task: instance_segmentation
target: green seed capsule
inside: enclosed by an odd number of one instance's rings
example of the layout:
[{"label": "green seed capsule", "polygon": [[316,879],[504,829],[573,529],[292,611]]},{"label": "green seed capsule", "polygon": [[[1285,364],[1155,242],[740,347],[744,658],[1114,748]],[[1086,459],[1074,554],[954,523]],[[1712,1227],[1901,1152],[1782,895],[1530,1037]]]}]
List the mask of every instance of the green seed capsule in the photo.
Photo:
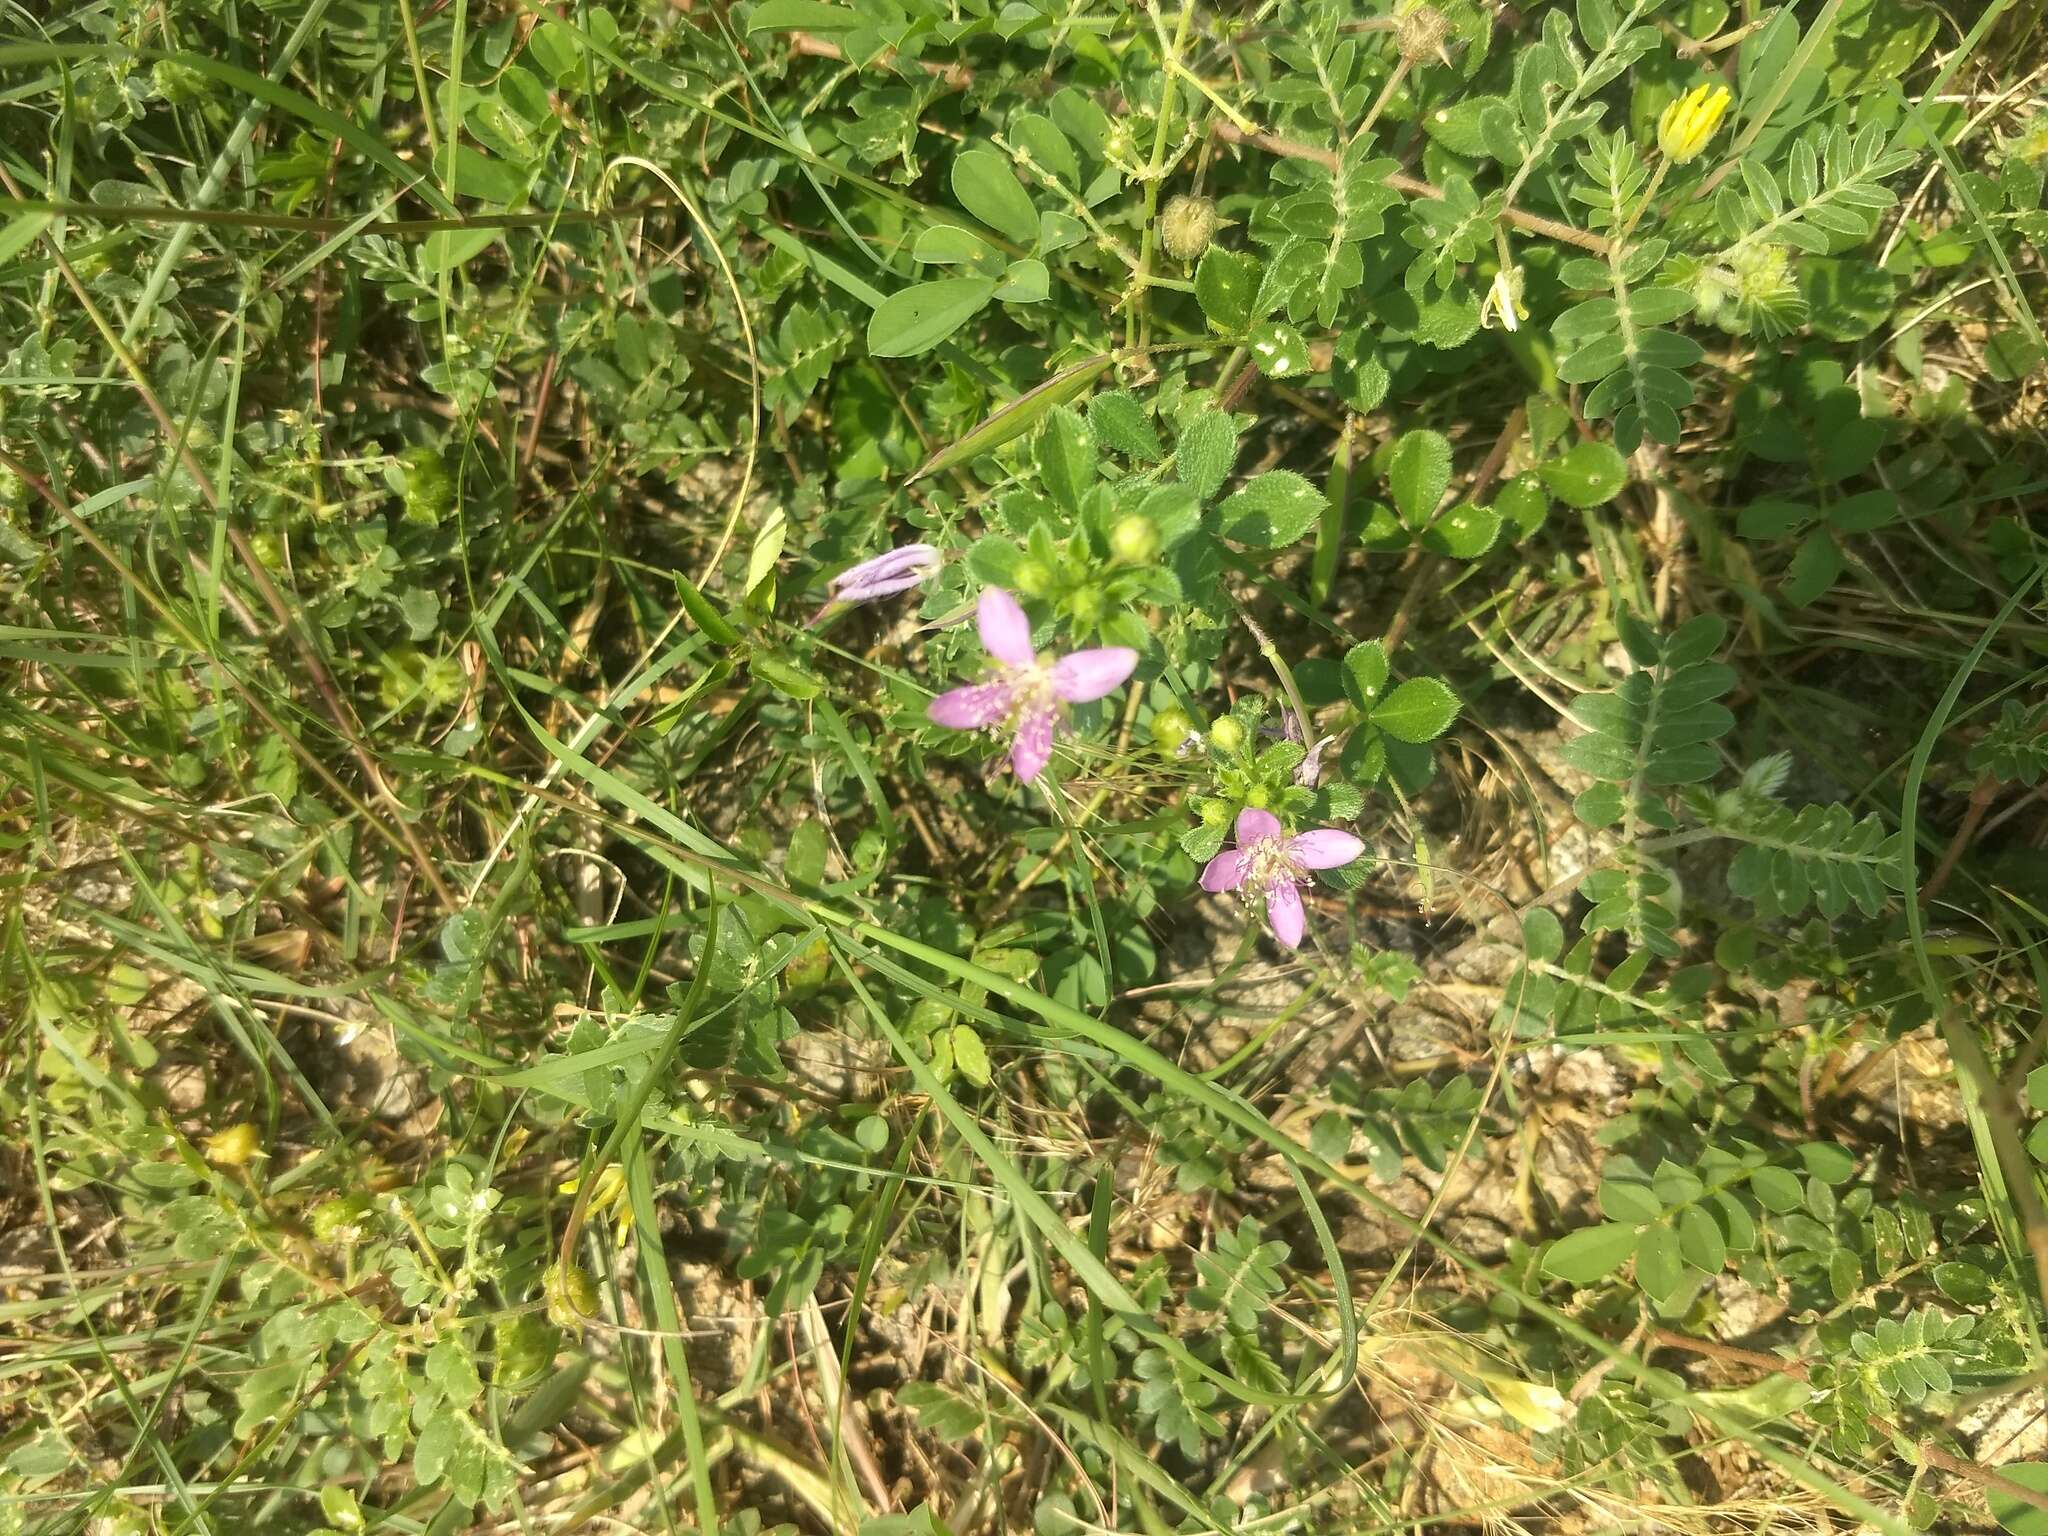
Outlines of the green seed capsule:
[{"label": "green seed capsule", "polygon": [[1110,535],[1111,549],[1116,558],[1127,563],[1136,564],[1148,562],[1158,553],[1161,541],[1157,528],[1148,518],[1134,514],[1117,521]]},{"label": "green seed capsule", "polygon": [[1210,199],[1181,195],[1171,199],[1161,216],[1159,226],[1162,245],[1170,256],[1183,263],[1194,263],[1207,250],[1221,224],[1215,205]]},{"label": "green seed capsule", "polygon": [[508,1391],[522,1391],[537,1383],[552,1365],[561,1342],[560,1331],[538,1317],[524,1314],[500,1321],[495,1328],[496,1365],[493,1378],[495,1386]]},{"label": "green seed capsule", "polygon": [[310,1230],[316,1241],[324,1245],[349,1246],[360,1240],[371,1209],[369,1199],[361,1194],[332,1197],[315,1208],[310,1216]]},{"label": "green seed capsule", "polygon": [[1185,711],[1176,705],[1162,710],[1155,714],[1150,724],[1150,731],[1155,742],[1162,752],[1171,753],[1176,751],[1194,731],[1193,723]]},{"label": "green seed capsule", "polygon": [[1226,716],[1214,722],[1209,731],[1209,741],[1214,748],[1223,752],[1235,752],[1243,746],[1246,738],[1245,728],[1234,717]]}]

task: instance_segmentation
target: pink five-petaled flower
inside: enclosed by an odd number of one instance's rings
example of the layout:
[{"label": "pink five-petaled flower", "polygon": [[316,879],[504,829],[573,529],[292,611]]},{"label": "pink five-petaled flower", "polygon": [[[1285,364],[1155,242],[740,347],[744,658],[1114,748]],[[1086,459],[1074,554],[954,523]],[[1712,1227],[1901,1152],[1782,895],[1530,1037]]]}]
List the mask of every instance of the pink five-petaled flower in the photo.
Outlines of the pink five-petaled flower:
[{"label": "pink five-petaled flower", "polygon": [[1218,853],[1204,868],[1200,885],[1212,894],[1239,890],[1247,901],[1257,894],[1264,898],[1268,920],[1276,938],[1290,949],[1299,947],[1305,932],[1305,914],[1298,888],[1307,883],[1307,871],[1334,868],[1351,863],[1366,850],[1360,839],[1339,829],[1321,828],[1286,838],[1279,820],[1267,810],[1248,808],[1241,811],[1236,824],[1236,846]]},{"label": "pink five-petaled flower", "polygon": [[1067,705],[1101,699],[1127,681],[1138,660],[1137,652],[1124,646],[1082,650],[1049,661],[1041,660],[1031,645],[1029,620],[1013,595],[993,586],[983,591],[978,606],[978,626],[983,645],[997,664],[995,674],[984,682],[951,690],[932,700],[928,716],[934,723],[954,729],[981,729],[1007,723],[1013,735],[1009,761],[1020,780],[1032,782],[1049,761],[1055,731]]}]

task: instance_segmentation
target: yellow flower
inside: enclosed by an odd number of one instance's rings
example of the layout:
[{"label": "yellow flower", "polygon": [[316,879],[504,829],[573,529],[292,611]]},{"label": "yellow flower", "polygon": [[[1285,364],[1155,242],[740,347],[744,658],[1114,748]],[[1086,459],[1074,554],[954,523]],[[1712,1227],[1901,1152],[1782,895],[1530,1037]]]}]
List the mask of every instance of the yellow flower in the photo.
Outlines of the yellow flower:
[{"label": "yellow flower", "polygon": [[1699,155],[1713,136],[1732,101],[1732,94],[1724,84],[1701,84],[1670,104],[1660,116],[1658,127],[1658,146],[1669,161],[1676,164],[1688,163]]},{"label": "yellow flower", "polygon": [[1481,302],[1480,319],[1481,327],[1490,327],[1496,318],[1505,331],[1518,332],[1521,319],[1526,318],[1520,304],[1521,272],[1516,268],[1497,272],[1487,295]]},{"label": "yellow flower", "polygon": [[202,1144],[208,1160],[221,1167],[241,1168],[262,1153],[258,1128],[244,1121],[205,1138]]},{"label": "yellow flower", "polygon": [[[587,1209],[595,1213],[609,1212],[613,1220],[616,1236],[622,1239],[630,1232],[633,1222],[630,1195],[623,1169],[618,1164],[608,1164],[598,1175],[591,1189]],[[561,1194],[576,1194],[580,1188],[580,1179],[572,1177],[558,1185]]]}]

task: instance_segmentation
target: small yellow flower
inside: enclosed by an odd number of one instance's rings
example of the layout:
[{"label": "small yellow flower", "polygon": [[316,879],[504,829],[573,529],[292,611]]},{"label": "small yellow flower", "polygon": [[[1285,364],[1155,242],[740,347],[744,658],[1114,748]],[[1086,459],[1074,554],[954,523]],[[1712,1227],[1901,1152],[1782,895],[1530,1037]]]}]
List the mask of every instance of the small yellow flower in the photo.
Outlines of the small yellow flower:
[{"label": "small yellow flower", "polygon": [[1727,86],[1720,84],[1701,84],[1670,104],[1659,117],[1658,142],[1662,152],[1671,163],[1684,164],[1696,158],[1713,136],[1732,101],[1732,96]]},{"label": "small yellow flower", "polygon": [[207,1159],[218,1166],[229,1168],[241,1168],[262,1153],[259,1131],[252,1123],[242,1122],[205,1138],[202,1143]]},{"label": "small yellow flower", "polygon": [[[633,1222],[630,1194],[622,1167],[614,1163],[601,1170],[592,1186],[587,1209],[595,1213],[609,1212],[613,1220],[616,1236],[622,1238],[630,1232]],[[572,1177],[558,1185],[559,1193],[574,1195],[580,1188],[580,1179]]]},{"label": "small yellow flower", "polygon": [[1520,322],[1526,316],[1520,305],[1521,274],[1518,268],[1503,270],[1497,273],[1487,294],[1481,303],[1480,320],[1482,327],[1489,327],[1497,320],[1503,329],[1511,333],[1519,330]]}]

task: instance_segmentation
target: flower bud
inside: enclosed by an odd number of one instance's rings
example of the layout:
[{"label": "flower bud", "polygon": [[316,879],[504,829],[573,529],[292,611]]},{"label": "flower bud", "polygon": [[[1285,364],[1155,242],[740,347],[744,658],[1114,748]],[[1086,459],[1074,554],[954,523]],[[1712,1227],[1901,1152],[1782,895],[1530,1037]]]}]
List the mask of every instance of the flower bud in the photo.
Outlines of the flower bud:
[{"label": "flower bud", "polygon": [[202,1144],[208,1161],[225,1168],[241,1168],[262,1153],[259,1130],[252,1124],[244,1121],[206,1138]]},{"label": "flower bud", "polygon": [[1158,553],[1161,541],[1157,528],[1149,519],[1141,515],[1133,514],[1118,521],[1111,530],[1110,543],[1113,554],[1121,561],[1134,564],[1148,562]]},{"label": "flower bud", "polygon": [[1074,591],[1068,601],[1073,618],[1083,624],[1090,624],[1101,618],[1105,605],[1105,599],[1100,589],[1093,586],[1085,586]]},{"label": "flower bud", "polygon": [[1684,164],[1696,158],[1704,149],[1718,127],[1733,99],[1728,86],[1717,84],[1700,84],[1666,107],[1658,121],[1658,147],[1671,163]]},{"label": "flower bud", "polygon": [[1232,716],[1225,716],[1213,722],[1208,734],[1211,745],[1219,751],[1234,752],[1242,747],[1246,739],[1245,727]]},{"label": "flower bud", "polygon": [[1053,574],[1043,562],[1033,559],[1026,559],[1019,563],[1011,575],[1011,584],[1018,592],[1031,597],[1042,597],[1050,588]]},{"label": "flower bud", "polygon": [[1227,825],[1230,819],[1230,805],[1222,800],[1211,799],[1201,802],[1200,813],[1203,824],[1213,828],[1219,828]]},{"label": "flower bud", "polygon": [[1206,251],[1222,223],[1213,200],[1179,194],[1170,200],[1161,216],[1159,225],[1162,244],[1169,255],[1181,263],[1194,263]]},{"label": "flower bud", "polygon": [[1444,44],[1449,32],[1449,23],[1443,13],[1431,5],[1423,4],[1401,16],[1397,24],[1396,41],[1400,57],[1412,66],[1444,57]]}]

